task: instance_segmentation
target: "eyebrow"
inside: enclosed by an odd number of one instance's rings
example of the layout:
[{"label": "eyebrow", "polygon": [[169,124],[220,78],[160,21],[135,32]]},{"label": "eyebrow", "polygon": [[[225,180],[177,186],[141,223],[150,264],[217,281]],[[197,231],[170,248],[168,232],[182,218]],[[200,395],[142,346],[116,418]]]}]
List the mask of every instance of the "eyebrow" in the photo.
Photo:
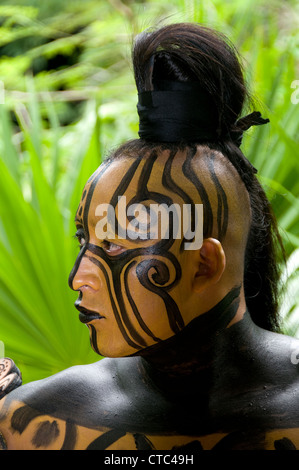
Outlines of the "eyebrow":
[{"label": "eyebrow", "polygon": [[75,218],[74,219],[74,223],[77,225],[83,226],[83,221],[81,217],[80,217],[76,214]]}]

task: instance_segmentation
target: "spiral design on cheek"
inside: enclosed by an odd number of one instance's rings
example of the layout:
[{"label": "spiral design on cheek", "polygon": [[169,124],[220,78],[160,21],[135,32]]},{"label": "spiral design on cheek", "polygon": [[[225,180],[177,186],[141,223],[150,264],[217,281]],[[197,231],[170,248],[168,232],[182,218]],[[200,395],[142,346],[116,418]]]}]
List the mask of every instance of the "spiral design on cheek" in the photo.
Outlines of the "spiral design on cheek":
[{"label": "spiral design on cheek", "polygon": [[142,286],[162,298],[165,306],[170,327],[174,333],[178,333],[184,326],[184,321],[176,303],[168,292],[178,283],[181,277],[181,269],[179,264],[174,256],[172,258],[171,253],[167,253],[162,259],[157,257],[149,259],[145,259],[139,262],[136,267],[136,271],[137,277]]},{"label": "spiral design on cheek", "polygon": [[[132,289],[129,285],[129,276],[133,273],[143,287],[154,294],[159,296],[163,300],[171,330],[175,333],[179,332],[185,325],[178,307],[168,291],[175,287],[181,277],[181,268],[175,256],[170,253],[150,253],[146,250],[139,249],[131,251],[122,255],[111,257],[107,256],[103,250],[96,246],[88,244],[88,259],[99,267],[104,277],[114,314],[119,328],[128,344],[137,350],[146,347],[147,343],[142,331],[157,342],[162,341],[151,330],[145,322],[143,318],[142,311],[139,311],[132,294]],[[126,300],[129,304],[134,317],[127,309]],[[93,330],[93,342],[95,345],[95,330]],[[91,255],[91,253],[96,254],[98,259]],[[136,331],[136,320],[139,327]]]}]

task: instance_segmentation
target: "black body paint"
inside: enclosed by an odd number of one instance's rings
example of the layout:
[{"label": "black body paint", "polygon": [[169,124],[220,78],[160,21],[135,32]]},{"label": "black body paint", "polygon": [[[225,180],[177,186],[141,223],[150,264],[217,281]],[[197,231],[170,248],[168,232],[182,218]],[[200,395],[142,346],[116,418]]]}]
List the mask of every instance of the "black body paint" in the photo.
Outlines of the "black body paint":
[{"label": "black body paint", "polygon": [[289,439],[285,437],[284,438],[277,440],[274,442],[275,450],[297,450],[295,446],[290,439]]},{"label": "black body paint", "polygon": [[31,421],[33,419],[39,416],[44,413],[35,410],[30,408],[25,405],[17,409],[13,415],[11,423],[13,429],[19,433],[20,434],[22,434],[27,427]]},{"label": "black body paint", "polygon": [[[139,247],[111,257],[101,247],[91,243],[88,231],[88,212],[96,185],[111,163],[107,163],[90,179],[77,213],[77,220],[84,227],[86,242],[79,255],[69,279],[70,285],[84,255],[97,266],[104,275],[113,311],[119,328],[124,338],[137,352],[130,357],[115,359],[102,359],[99,363],[71,368],[48,379],[26,385],[8,394],[2,413],[4,417],[10,403],[17,399],[25,404],[12,415],[11,430],[21,435],[35,418],[44,419],[38,426],[33,442],[37,446],[49,446],[62,430],[49,417],[66,421],[65,434],[62,449],[75,449],[80,426],[103,432],[87,446],[87,450],[104,450],[131,432],[137,450],[155,449],[154,441],[156,436],[189,436],[191,442],[180,446],[174,446],[173,450],[202,451],[204,437],[216,433],[224,436],[213,446],[213,450],[247,449],[264,449],[267,431],[299,427],[297,373],[289,355],[298,342],[262,330],[252,323],[249,313],[245,313],[242,320],[229,327],[240,305],[240,286],[236,286],[213,308],[185,325],[178,308],[171,296],[171,290],[181,279],[181,265],[170,250],[174,239],[161,240],[148,248]],[[144,322],[129,289],[128,275],[134,269],[141,286],[163,299],[173,336],[163,341],[156,337]],[[173,198],[147,189],[157,156],[154,152],[146,162],[138,159],[133,162],[111,199],[116,207],[118,196],[123,195],[142,164],[136,196],[129,202],[145,202],[149,200],[171,204]],[[210,236],[215,222],[207,191],[191,167],[196,149],[190,149],[182,168],[185,177],[194,185],[204,205],[204,236]],[[216,174],[212,155],[208,168],[217,196],[217,225],[219,237],[225,237],[228,221],[228,205],[226,195]],[[184,203],[193,204],[192,198],[171,179],[171,169],[175,154],[171,153],[167,161],[162,178],[163,187],[182,199]],[[124,295],[142,331],[157,343],[147,348],[143,337],[136,330],[125,307]],[[275,450],[294,449],[294,443],[286,437],[275,441]],[[90,324],[92,345],[97,349],[96,329]]]},{"label": "black body paint", "polygon": [[32,444],[37,448],[42,447],[47,447],[51,445],[56,440],[59,435],[59,429],[56,421],[51,422],[49,421],[42,421],[38,426],[36,430],[32,440]]},{"label": "black body paint", "polygon": [[86,449],[87,450],[104,450],[119,439],[125,435],[125,432],[112,429],[103,434],[94,440]]},{"label": "black body paint", "polygon": [[77,439],[77,430],[76,425],[69,420],[67,420],[66,423],[65,437],[61,450],[73,450],[75,447]]},{"label": "black body paint", "polygon": [[[47,422],[49,414],[53,419],[63,419],[67,424],[63,449],[74,448],[79,425],[104,432],[88,446],[95,449],[103,449],[116,442],[127,433],[132,433],[137,449],[154,448],[154,435],[183,435],[191,437],[189,445],[199,450],[202,446],[201,437],[214,433],[227,434],[214,446],[214,450],[247,449],[264,449],[266,432],[273,430],[298,427],[299,413],[296,396],[296,384],[287,391],[284,387],[279,394],[274,377],[280,374],[282,383],[293,384],[296,368],[290,363],[289,356],[297,341],[262,330],[253,324],[248,313],[238,322],[227,328],[239,306],[239,287],[235,287],[216,307],[195,319],[176,335],[142,351],[142,355],[118,359],[104,359],[95,364],[75,367],[47,379],[23,386],[9,394],[6,399],[5,406],[15,399],[26,404],[14,413],[11,424],[13,430],[22,433],[33,419],[44,415]],[[274,444],[277,449],[294,447],[291,439],[280,439]],[[284,413],[276,414],[282,408]]]}]

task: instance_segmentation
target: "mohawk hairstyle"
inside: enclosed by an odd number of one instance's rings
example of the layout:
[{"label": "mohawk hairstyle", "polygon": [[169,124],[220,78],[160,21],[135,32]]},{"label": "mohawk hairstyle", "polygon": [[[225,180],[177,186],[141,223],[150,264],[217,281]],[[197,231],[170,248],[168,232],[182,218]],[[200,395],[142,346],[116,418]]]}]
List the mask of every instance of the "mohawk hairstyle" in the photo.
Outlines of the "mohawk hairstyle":
[{"label": "mohawk hairstyle", "polygon": [[[248,309],[254,322],[262,328],[273,331],[279,331],[279,297],[280,261],[284,259],[284,252],[276,221],[269,202],[252,166],[241,151],[233,136],[238,132],[241,136],[244,129],[238,122],[246,105],[253,102],[246,86],[242,69],[237,52],[225,36],[213,30],[197,24],[181,23],[164,26],[152,31],[147,31],[138,35],[133,46],[132,57],[136,84],[138,92],[153,91],[157,82],[165,80],[180,82],[198,82],[209,96],[217,111],[217,138],[214,142],[202,141],[196,143],[221,152],[229,160],[237,170],[248,192],[251,206],[251,223],[245,256],[244,281],[245,296]],[[138,140],[126,143],[114,153],[115,157],[122,152],[134,154],[142,149],[162,148],[161,143]],[[182,143],[173,143],[167,147],[182,148]],[[195,143],[184,143],[186,149]]]}]

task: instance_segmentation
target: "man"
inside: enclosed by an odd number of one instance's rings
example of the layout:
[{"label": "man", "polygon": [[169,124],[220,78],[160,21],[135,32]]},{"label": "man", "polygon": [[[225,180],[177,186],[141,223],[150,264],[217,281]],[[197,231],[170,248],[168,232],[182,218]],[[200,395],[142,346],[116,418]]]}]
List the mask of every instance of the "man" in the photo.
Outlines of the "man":
[{"label": "man", "polygon": [[[149,153],[141,159],[125,155],[105,161],[86,184],[76,217],[77,233],[81,251],[70,276],[70,286],[80,293],[77,303],[81,321],[89,327],[92,346],[98,353],[109,357],[91,365],[74,367],[47,379],[20,387],[8,394],[1,402],[0,428],[3,444],[9,449],[183,449],[190,445],[195,449],[266,449],[295,448],[299,445],[297,400],[298,396],[298,372],[291,360],[299,346],[297,340],[261,329],[253,323],[246,309],[243,285],[243,275],[246,244],[250,223],[250,206],[247,192],[235,169],[223,156],[204,147],[195,147],[185,151],[173,152],[163,149]],[[101,219],[95,215],[99,204],[113,205],[117,218],[119,198],[125,196],[127,201],[149,203],[171,201],[181,207],[188,202],[203,204],[206,217],[210,217],[211,236],[204,239],[200,248],[195,250],[182,250],[182,238],[134,239],[128,238],[98,239],[96,227]],[[207,210],[200,193],[209,195],[211,214]]]},{"label": "man", "polygon": [[[78,292],[77,307],[80,319],[89,329],[92,348],[105,358],[94,364],[73,367],[46,379],[19,387],[5,395],[0,402],[1,447],[11,449],[137,449],[141,450],[264,449],[299,449],[298,375],[297,364],[298,340],[275,333],[277,275],[274,242],[275,227],[268,202],[256,177],[255,170],[239,149],[242,132],[252,125],[266,123],[257,112],[237,120],[242,110],[245,93],[241,71],[233,51],[214,33],[198,25],[179,25],[165,27],[139,37],[134,53],[134,64],[137,87],[139,92],[140,140],[125,143],[106,160],[86,183],[76,215],[77,236],[80,252],[69,278],[70,287]],[[7,359],[2,376],[4,394],[14,384],[17,377]]]}]

